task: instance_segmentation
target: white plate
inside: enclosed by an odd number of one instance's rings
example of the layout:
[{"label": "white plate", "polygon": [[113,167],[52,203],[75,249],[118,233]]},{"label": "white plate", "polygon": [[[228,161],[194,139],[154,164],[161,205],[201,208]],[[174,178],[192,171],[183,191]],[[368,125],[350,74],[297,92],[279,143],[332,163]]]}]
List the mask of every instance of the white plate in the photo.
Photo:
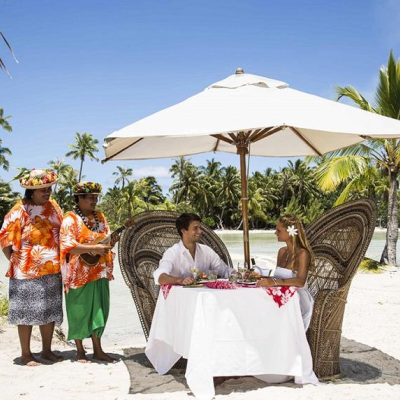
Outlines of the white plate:
[{"label": "white plate", "polygon": [[255,282],[251,281],[242,281],[238,280],[237,283],[244,285],[255,285],[257,284],[256,280]]},{"label": "white plate", "polygon": [[202,280],[195,282],[198,284],[202,284],[207,283],[214,282],[217,280]]}]

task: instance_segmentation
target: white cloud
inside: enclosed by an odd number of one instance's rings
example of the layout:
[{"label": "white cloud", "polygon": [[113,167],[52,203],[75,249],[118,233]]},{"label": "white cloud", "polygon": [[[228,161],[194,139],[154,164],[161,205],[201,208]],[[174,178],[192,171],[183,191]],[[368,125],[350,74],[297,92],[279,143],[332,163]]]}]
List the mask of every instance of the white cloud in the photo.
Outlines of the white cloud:
[{"label": "white cloud", "polygon": [[170,178],[170,173],[168,168],[162,166],[158,166],[154,167],[150,166],[149,167],[135,168],[133,168],[133,176],[136,178],[140,178],[149,176],[153,176],[157,178]]}]

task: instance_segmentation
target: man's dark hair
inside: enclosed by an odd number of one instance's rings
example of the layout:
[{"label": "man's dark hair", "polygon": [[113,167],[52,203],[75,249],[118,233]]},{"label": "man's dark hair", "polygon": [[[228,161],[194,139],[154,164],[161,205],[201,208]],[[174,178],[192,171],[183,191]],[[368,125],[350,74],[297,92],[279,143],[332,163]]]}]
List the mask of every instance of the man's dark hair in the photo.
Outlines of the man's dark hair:
[{"label": "man's dark hair", "polygon": [[191,213],[183,213],[177,218],[176,223],[176,227],[180,236],[182,237],[182,229],[188,230],[189,226],[192,221],[197,221],[201,222],[201,218],[197,214]]}]

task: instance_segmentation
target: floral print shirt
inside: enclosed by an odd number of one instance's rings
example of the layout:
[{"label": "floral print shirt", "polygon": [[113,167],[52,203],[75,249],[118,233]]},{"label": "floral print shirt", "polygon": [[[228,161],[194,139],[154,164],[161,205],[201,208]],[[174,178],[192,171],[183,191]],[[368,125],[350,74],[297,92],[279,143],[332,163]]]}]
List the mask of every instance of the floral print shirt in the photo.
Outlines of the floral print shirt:
[{"label": "floral print shirt", "polygon": [[[105,256],[101,256],[98,262],[95,266],[89,266],[82,262],[79,254],[71,254],[70,251],[80,244],[87,244],[92,242],[99,238],[100,240],[106,237],[110,234],[110,230],[103,213],[96,211],[99,222],[98,232],[94,232],[87,227],[81,217],[72,212],[68,212],[65,216],[60,231],[60,257],[61,269],[65,292],[68,292],[70,288],[76,289],[81,287],[90,282],[104,278],[109,280],[113,280],[113,255],[111,251]],[[86,218],[87,223],[90,228],[94,227],[96,222],[93,214]]]},{"label": "floral print shirt", "polygon": [[50,200],[43,205],[35,205],[27,204],[23,201],[19,201],[9,212],[5,217],[0,233],[0,246],[3,248],[11,246],[12,252],[9,264],[9,269],[5,276],[20,279],[32,279],[39,278],[48,274],[55,274],[60,272],[59,253],[59,232],[62,220],[62,212],[56,201]]}]

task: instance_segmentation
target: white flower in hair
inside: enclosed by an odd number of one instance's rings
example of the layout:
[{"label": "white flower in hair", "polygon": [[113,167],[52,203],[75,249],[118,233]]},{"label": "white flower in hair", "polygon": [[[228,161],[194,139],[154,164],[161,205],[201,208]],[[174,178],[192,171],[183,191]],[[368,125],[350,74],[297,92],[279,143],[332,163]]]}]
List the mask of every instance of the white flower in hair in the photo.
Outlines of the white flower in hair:
[{"label": "white flower in hair", "polygon": [[298,229],[295,228],[295,225],[294,225],[287,227],[287,231],[289,234],[289,236],[296,236],[298,233]]}]

